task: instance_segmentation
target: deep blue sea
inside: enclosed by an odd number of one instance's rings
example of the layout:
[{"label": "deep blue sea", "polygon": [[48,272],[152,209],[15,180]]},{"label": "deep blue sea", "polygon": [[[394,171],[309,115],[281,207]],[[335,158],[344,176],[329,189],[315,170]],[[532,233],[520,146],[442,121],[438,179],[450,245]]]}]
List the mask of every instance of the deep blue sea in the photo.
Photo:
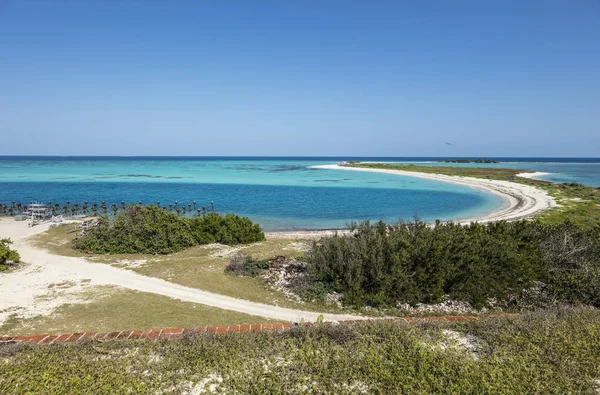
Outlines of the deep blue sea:
[{"label": "deep blue sea", "polygon": [[[444,165],[436,161],[446,158],[364,158],[201,157],[0,157],[0,203],[40,201],[58,203],[105,202],[109,205],[119,202],[153,204],[160,201],[163,206],[178,201],[179,205],[197,203],[197,207],[208,206],[214,200],[216,212],[232,212],[249,217],[268,230],[343,228],[348,222],[368,219],[394,221],[401,219],[409,220],[416,216],[427,221],[464,219],[488,213],[508,203],[501,198],[469,187],[402,176],[350,171],[315,169],[311,166],[338,163],[344,160],[352,160]],[[484,166],[527,169],[549,173],[544,179],[557,182],[578,182],[593,186],[600,186],[600,159],[530,158],[496,158],[504,163]]]}]

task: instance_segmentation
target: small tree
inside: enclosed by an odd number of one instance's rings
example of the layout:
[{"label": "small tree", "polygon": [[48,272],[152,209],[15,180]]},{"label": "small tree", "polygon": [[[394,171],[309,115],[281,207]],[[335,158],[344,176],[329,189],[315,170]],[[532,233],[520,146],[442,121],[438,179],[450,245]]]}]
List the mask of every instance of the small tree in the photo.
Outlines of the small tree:
[{"label": "small tree", "polygon": [[10,249],[9,246],[13,242],[9,239],[0,239],[0,264],[4,264],[10,261],[16,263],[20,261],[20,257],[18,253],[14,250]]}]

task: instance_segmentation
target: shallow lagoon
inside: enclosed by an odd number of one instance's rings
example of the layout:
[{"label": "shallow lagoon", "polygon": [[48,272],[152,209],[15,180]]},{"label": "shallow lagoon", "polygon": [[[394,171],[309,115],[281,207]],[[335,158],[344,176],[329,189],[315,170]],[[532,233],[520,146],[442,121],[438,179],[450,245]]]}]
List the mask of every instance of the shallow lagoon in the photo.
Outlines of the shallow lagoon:
[{"label": "shallow lagoon", "polygon": [[[154,203],[161,201],[163,205],[179,201],[181,205],[197,201],[197,207],[208,206],[214,200],[217,211],[235,213],[248,216],[270,230],[342,228],[350,221],[367,219],[393,221],[401,219],[409,220],[416,216],[426,221],[470,218],[488,213],[506,204],[502,198],[472,188],[416,178],[374,173],[315,169],[310,166],[337,163],[347,158],[192,158],[96,157],[92,158],[58,157],[1,157],[0,162],[0,202],[5,203],[13,201],[26,203],[30,201],[79,202],[131,203],[135,202]],[[432,158],[360,158],[365,161],[406,161],[426,165]],[[519,162],[507,165],[535,170],[548,164]],[[594,163],[587,166],[600,167]]]}]

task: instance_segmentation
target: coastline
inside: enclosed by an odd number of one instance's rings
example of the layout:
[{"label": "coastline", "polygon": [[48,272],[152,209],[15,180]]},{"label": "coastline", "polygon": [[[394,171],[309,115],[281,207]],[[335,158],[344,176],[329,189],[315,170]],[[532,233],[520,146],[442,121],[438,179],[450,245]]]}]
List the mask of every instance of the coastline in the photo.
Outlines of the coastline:
[{"label": "coastline", "polygon": [[[321,165],[312,167],[322,169],[373,172],[420,178],[467,186],[500,196],[509,203],[509,208],[501,208],[482,216],[460,220],[460,223],[480,222],[484,223],[503,220],[515,220],[531,218],[544,211],[556,206],[556,201],[546,191],[530,186],[512,182],[495,180],[488,180],[471,177],[447,176],[449,175],[413,172],[400,170],[348,167],[337,165]],[[539,173],[520,173],[521,178],[525,174],[534,176]]]}]

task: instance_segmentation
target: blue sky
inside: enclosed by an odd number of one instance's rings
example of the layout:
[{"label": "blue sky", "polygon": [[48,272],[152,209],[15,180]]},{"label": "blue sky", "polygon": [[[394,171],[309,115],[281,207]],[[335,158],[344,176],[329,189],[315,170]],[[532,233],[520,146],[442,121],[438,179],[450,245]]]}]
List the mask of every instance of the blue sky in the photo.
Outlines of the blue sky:
[{"label": "blue sky", "polygon": [[106,0],[101,2],[56,0],[22,1],[0,0],[0,154],[97,155],[306,155],[443,156],[600,156],[600,0],[408,1],[216,1]]}]

